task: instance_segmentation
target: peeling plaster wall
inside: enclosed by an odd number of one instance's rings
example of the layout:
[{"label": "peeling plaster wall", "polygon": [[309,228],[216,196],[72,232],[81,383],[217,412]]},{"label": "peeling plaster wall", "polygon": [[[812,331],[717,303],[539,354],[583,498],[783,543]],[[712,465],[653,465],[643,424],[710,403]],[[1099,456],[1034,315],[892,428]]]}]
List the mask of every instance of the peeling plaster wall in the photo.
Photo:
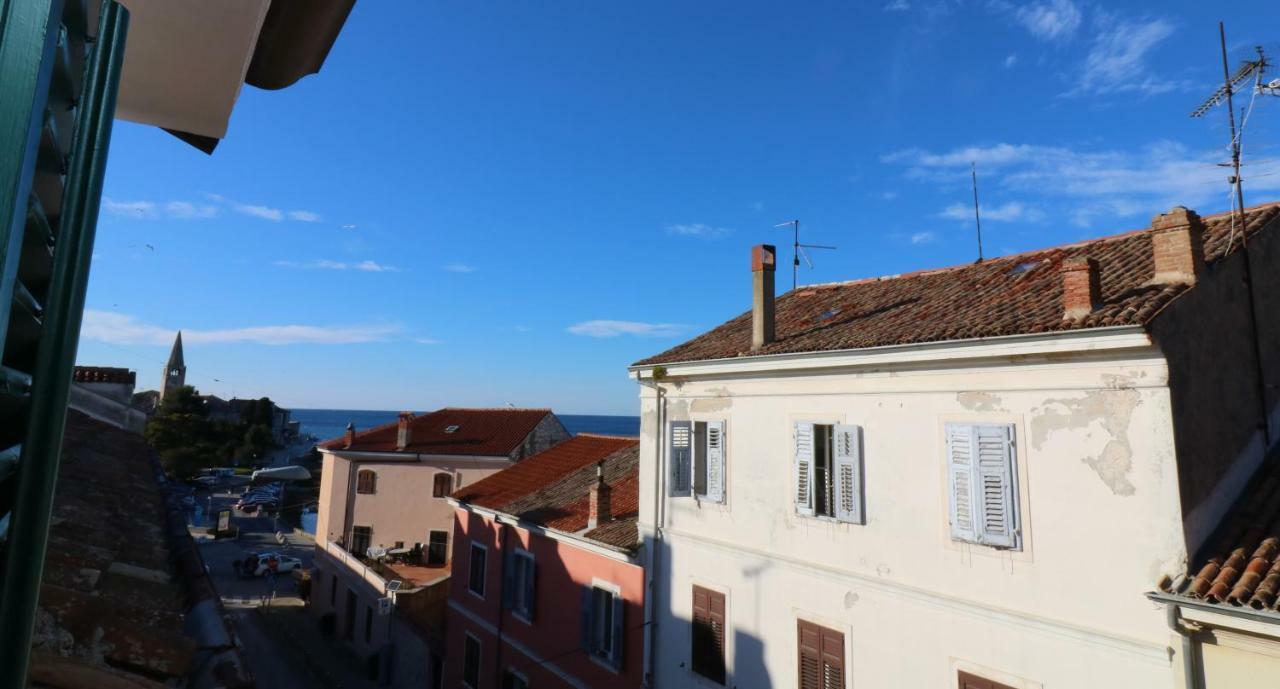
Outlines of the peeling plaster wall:
[{"label": "peeling plaster wall", "polygon": [[[1264,457],[1257,381],[1258,364],[1250,338],[1249,304],[1244,279],[1244,255],[1239,252],[1212,265],[1194,289],[1178,299],[1156,319],[1151,335],[1167,358],[1179,469],[1180,489],[1188,547],[1193,553],[1209,535]],[[1273,447],[1280,432],[1280,300],[1280,227],[1272,227],[1255,235],[1249,246],[1263,360]]]},{"label": "peeling plaster wall", "polygon": [[[1167,686],[1172,677],[1164,612],[1143,598],[1163,573],[1180,569],[1185,560],[1166,368],[1154,348],[1106,360],[1095,356],[1000,360],[947,369],[869,368],[842,372],[766,375],[664,384],[668,419],[726,420],[727,503],[718,505],[666,498],[665,536],[658,575],[658,686],[687,685],[689,589],[695,583],[726,592],[733,687],[784,685],[794,679],[795,618],[805,617],[845,631],[853,686],[955,686],[955,659],[1026,678],[1030,686]],[[947,421],[1015,424],[1025,548],[1011,553],[950,541],[943,429]],[[851,525],[797,516],[792,505],[792,425],[801,420],[859,424],[863,429],[867,525]],[[658,515],[651,506],[659,458],[656,394],[642,387],[642,533],[651,539]]]}]

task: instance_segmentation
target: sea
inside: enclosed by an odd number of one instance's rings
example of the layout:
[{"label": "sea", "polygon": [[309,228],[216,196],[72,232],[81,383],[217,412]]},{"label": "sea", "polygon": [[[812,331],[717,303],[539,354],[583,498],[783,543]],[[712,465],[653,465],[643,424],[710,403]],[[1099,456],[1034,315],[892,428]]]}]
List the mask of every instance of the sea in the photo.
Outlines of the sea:
[{"label": "sea", "polygon": [[[326,440],[342,436],[348,423],[353,423],[358,431],[396,421],[398,411],[319,409],[301,409],[295,408],[290,410],[292,420],[300,421],[300,433],[304,435],[310,434],[318,440]],[[588,433],[629,436],[639,436],[640,420],[638,416],[580,415],[556,414],[571,434]]]}]

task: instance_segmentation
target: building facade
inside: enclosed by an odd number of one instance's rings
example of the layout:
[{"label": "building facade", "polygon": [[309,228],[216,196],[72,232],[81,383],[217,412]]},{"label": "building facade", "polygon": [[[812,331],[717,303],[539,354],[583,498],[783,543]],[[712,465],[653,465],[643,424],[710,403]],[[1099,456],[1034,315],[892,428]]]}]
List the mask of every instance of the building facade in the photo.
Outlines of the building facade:
[{"label": "building facade", "polygon": [[644,572],[638,552],[638,439],[583,434],[455,493],[451,502],[457,510],[449,607],[447,656],[440,685],[448,688],[490,689],[639,687],[643,684]]},{"label": "building facade", "polygon": [[[987,688],[1185,686],[1182,641],[1165,608],[1146,598],[1164,572],[1182,572],[1231,508],[1275,441],[1280,360],[1280,280],[1259,269],[1280,259],[1280,207],[1249,209],[1244,232],[1225,215],[1203,219],[1182,208],[1158,217],[1149,230],[937,271],[803,288],[773,301],[773,247],[756,247],[752,312],[631,368],[642,387],[640,531],[653,584],[646,662],[652,686],[851,688],[885,686]],[[1242,284],[1251,269],[1256,290]]]}]

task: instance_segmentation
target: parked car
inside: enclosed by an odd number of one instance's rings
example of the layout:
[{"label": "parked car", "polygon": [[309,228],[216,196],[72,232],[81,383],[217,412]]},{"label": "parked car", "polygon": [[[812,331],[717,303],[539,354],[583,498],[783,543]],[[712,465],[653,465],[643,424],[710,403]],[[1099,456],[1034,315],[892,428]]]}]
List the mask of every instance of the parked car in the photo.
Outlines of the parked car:
[{"label": "parked car", "polygon": [[263,576],[271,569],[271,560],[275,559],[276,563],[275,572],[280,573],[287,573],[302,567],[302,562],[297,558],[282,555],[272,552],[258,554],[246,559],[249,563],[247,571],[249,575],[254,577]]}]

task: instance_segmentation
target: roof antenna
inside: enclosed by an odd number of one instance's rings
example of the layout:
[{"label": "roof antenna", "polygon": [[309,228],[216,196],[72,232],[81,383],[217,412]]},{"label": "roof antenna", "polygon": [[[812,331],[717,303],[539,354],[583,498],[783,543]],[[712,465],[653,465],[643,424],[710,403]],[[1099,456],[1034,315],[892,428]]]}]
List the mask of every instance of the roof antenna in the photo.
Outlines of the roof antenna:
[{"label": "roof antenna", "polygon": [[812,262],[804,250],[805,248],[831,250],[837,250],[836,246],[805,244],[800,243],[799,234],[800,221],[798,219],[777,224],[773,227],[778,228],[792,226],[794,234],[793,247],[793,291],[798,288],[798,268],[802,257],[807,266],[811,269],[814,267]]},{"label": "roof antenna", "polygon": [[1228,243],[1230,248],[1238,223],[1243,244],[1247,243],[1247,236],[1244,231],[1243,202],[1242,182],[1240,173],[1241,159],[1241,139],[1247,115],[1242,114],[1241,131],[1237,132],[1233,101],[1233,96],[1236,86],[1243,82],[1251,76],[1255,78],[1255,93],[1268,91],[1262,84],[1262,75],[1269,63],[1266,59],[1261,46],[1256,47],[1257,59],[1244,62],[1234,74],[1230,74],[1225,37],[1225,30],[1223,22],[1219,22],[1219,27],[1224,83],[1190,114],[1193,119],[1202,116],[1225,99],[1231,134],[1231,159],[1232,174],[1228,179],[1230,185],[1234,187],[1235,194],[1231,233]]},{"label": "roof antenna", "polygon": [[981,263],[984,259],[983,254],[981,228],[979,205],[978,188],[976,173],[976,162],[971,161],[971,170],[973,193],[978,252],[977,263]]}]

